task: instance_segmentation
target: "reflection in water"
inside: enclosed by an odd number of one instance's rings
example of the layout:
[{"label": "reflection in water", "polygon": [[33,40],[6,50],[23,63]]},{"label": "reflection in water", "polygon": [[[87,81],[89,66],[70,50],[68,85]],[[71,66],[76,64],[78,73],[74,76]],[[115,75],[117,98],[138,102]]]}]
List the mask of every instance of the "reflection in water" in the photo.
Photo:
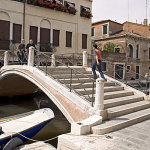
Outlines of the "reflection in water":
[{"label": "reflection in water", "polygon": [[[34,138],[34,139],[39,140],[45,140],[58,136],[58,135],[70,132],[70,125],[69,123],[63,115],[51,100],[42,92],[38,92],[33,95],[27,96],[22,96],[11,98],[6,98],[0,97],[0,118],[14,115],[30,111],[36,110],[40,108],[51,108],[53,111],[55,115],[55,117],[53,121],[52,121],[43,128]],[[57,139],[49,142],[50,143],[56,147],[57,143]]]}]

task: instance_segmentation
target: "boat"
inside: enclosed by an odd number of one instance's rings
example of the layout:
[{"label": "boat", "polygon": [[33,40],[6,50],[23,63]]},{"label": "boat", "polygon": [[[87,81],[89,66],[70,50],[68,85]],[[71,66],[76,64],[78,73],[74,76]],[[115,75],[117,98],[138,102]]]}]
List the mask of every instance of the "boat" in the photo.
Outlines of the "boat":
[{"label": "boat", "polygon": [[54,118],[54,114],[52,110],[49,108],[42,108],[44,109],[36,110],[34,111],[21,114],[5,118],[2,118],[0,121],[0,150],[12,150],[19,145],[22,144],[30,139],[31,139],[48,123]]}]

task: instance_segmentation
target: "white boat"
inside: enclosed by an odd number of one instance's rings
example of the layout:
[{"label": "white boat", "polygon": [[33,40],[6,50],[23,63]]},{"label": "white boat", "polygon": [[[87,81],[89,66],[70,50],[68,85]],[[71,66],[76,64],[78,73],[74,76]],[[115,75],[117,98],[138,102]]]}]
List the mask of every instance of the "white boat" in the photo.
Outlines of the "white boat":
[{"label": "white boat", "polygon": [[10,150],[23,143],[27,141],[37,134],[42,128],[54,118],[54,114],[52,110],[48,108],[44,108],[44,109],[37,110],[35,111],[29,112],[22,114],[5,118],[2,118],[0,121],[0,125],[1,129],[0,134],[0,149],[6,150]]}]

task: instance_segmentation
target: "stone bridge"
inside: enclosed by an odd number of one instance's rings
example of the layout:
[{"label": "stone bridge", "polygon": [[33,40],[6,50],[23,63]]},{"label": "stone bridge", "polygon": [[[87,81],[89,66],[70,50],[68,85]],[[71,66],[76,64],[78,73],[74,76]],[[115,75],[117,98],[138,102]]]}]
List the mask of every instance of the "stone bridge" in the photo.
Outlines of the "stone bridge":
[{"label": "stone bridge", "polygon": [[[92,78],[91,69],[87,67],[87,54],[85,51],[83,54],[83,66],[74,66],[70,67],[64,66],[55,66],[55,58],[53,54],[51,61],[51,66],[46,66],[46,70],[42,70],[40,65],[34,66],[34,48],[30,47],[28,61],[27,65],[9,65],[8,52],[5,52],[4,62],[4,66],[0,69],[0,96],[13,96],[17,95],[30,94],[35,92],[38,88],[41,89],[60,110],[71,124],[71,132],[74,134],[85,134],[90,133],[99,134],[103,134],[124,128],[125,127],[138,123],[150,118],[150,104],[147,100],[147,96],[143,93],[114,79],[107,76],[107,82],[102,81],[104,79],[98,78],[95,83]],[[49,71],[49,74],[46,72]],[[105,120],[105,122],[101,121]]]},{"label": "stone bridge", "polygon": [[87,110],[91,108],[90,104],[85,102],[83,104],[82,102],[77,95],[69,92],[68,89],[64,88],[65,87],[59,84],[59,83],[48,76],[47,76],[40,70],[38,68],[24,65],[23,66],[15,65],[8,65],[10,66],[5,66],[1,68],[0,81],[0,96],[10,96],[8,97],[19,95],[31,94],[33,93],[39,88],[50,98],[61,111],[71,124],[71,122],[77,122],[85,119],[89,117],[88,111]]}]

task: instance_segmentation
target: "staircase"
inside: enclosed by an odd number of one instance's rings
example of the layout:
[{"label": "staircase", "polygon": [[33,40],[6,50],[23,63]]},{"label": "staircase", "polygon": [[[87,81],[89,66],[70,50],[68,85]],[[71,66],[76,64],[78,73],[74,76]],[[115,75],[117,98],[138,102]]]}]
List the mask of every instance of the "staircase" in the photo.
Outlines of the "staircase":
[{"label": "staircase", "polygon": [[[132,90],[124,85],[120,85],[117,81],[115,82],[111,80],[108,80],[108,81],[104,83],[104,106],[108,113],[108,117],[106,121],[105,119],[102,124],[92,127],[92,132],[95,134],[104,134],[117,130],[124,128],[143,121],[149,119],[150,119],[150,102],[144,100],[144,96],[142,94],[140,95],[136,93]],[[91,78],[93,78],[92,73],[91,71],[87,71],[83,68],[79,67],[80,68],[73,68],[77,71],[75,75],[73,73],[72,75],[72,79],[71,81],[70,74],[70,70],[71,69],[67,68],[55,67],[57,68],[49,68],[48,71],[49,71],[51,76],[56,79],[63,84],[68,87],[70,87],[70,82],[71,84],[71,88],[75,90],[83,99],[85,99],[90,102],[95,100],[95,95],[96,94],[92,95],[93,91],[93,83],[94,85],[94,91],[96,84],[92,82]]]}]

